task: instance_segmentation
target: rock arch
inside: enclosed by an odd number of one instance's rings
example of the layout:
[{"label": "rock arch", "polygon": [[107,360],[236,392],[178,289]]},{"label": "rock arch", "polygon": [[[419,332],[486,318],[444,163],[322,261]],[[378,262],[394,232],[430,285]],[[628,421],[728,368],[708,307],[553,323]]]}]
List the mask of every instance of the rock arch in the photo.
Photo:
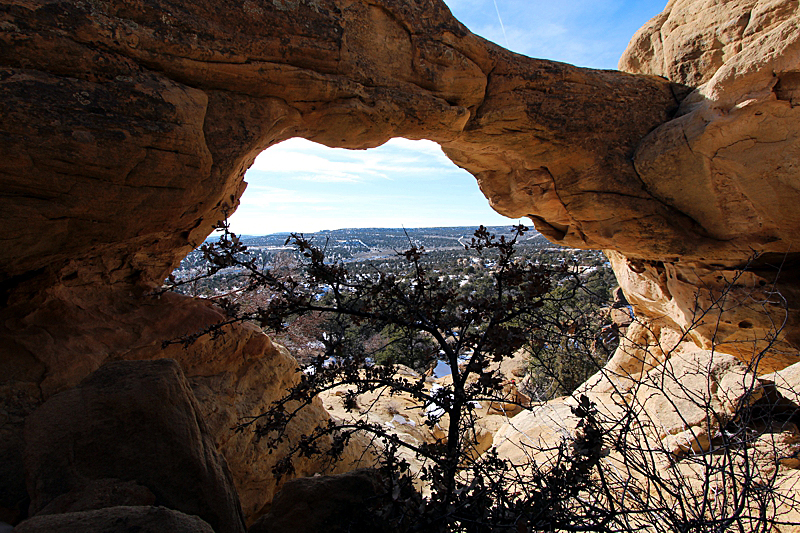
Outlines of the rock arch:
[{"label": "rock arch", "polygon": [[[224,210],[234,206],[243,191],[243,172],[263,148],[296,135],[331,146],[366,149],[395,136],[435,140],[455,163],[471,172],[495,209],[512,217],[529,216],[547,237],[570,246],[609,249],[630,300],[644,316],[666,317],[675,329],[699,290],[711,292],[755,250],[769,253],[752,283],[769,279],[771,258],[788,258],[780,290],[793,297],[800,152],[797,135],[800,40],[796,1],[740,0],[734,9],[706,9],[700,0],[674,0],[636,36],[620,65],[631,73],[592,70],[516,55],[469,33],[439,0],[254,0],[38,2],[0,1],[0,204],[4,250],[0,257],[0,373],[10,421],[2,426],[5,477],[17,484],[3,489],[4,508],[20,497],[19,430],[27,413],[52,393],[74,385],[108,359],[158,358],[164,331],[196,327],[214,318],[216,311],[203,304],[172,299],[153,300],[146,292],[207,235]],[[243,360],[255,366],[256,354],[277,353],[257,332],[240,330],[238,336],[177,356],[197,387]],[[763,332],[758,318],[747,314],[724,325],[731,340]],[[794,312],[783,337],[794,354],[799,341]],[[774,363],[777,368],[797,359],[792,355]],[[726,28],[724,38],[713,40],[718,27]]]}]

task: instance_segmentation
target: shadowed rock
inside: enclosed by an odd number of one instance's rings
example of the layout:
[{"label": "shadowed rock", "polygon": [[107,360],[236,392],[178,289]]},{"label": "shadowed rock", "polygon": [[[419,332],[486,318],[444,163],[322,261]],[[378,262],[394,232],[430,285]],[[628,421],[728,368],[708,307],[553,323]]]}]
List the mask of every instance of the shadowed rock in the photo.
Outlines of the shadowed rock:
[{"label": "shadowed rock", "polygon": [[[203,421],[189,385],[175,360],[110,362],[82,382],[78,387],[53,396],[27,420],[25,434],[25,461],[29,492],[31,499],[30,514],[35,515],[62,495],[91,492],[91,486],[109,478],[135,482],[155,495],[157,504],[201,517],[220,533],[239,533],[244,531],[244,520],[226,462],[218,453]],[[92,508],[97,506],[97,498],[84,499]],[[72,498],[70,509],[78,511],[74,506],[82,498]],[[124,503],[131,503],[127,492],[120,495]]]},{"label": "shadowed rock", "polygon": [[177,533],[213,533],[213,529],[200,518],[162,507],[142,507],[118,506],[98,510],[52,515],[37,516],[25,521],[13,530],[19,533],[106,533],[112,531],[116,533],[160,533],[164,532]]}]

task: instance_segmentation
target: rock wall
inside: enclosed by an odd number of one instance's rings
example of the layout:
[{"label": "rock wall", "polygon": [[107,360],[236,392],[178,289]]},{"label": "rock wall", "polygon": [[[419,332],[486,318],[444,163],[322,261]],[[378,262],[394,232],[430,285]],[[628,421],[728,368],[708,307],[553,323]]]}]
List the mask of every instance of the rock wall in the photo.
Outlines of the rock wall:
[{"label": "rock wall", "polygon": [[[798,361],[796,219],[800,216],[797,131],[800,93],[800,41],[797,0],[675,0],[635,36],[619,67],[626,72],[597,71],[513,54],[468,32],[439,0],[319,0],[69,1],[1,0],[0,7],[0,213],[4,228],[0,270],[0,486],[0,520],[20,517],[28,503],[21,458],[23,421],[44,400],[77,384],[107,361],[175,357],[188,377],[219,448],[227,458],[248,517],[262,513],[275,490],[263,453],[229,431],[231,421],[264,407],[263,383],[290,380],[291,358],[257,331],[236,325],[224,337],[163,349],[160,341],[198,330],[222,316],[213,306],[175,296],[154,296],[151,289],[235,207],[245,187],[243,173],[262,149],[295,135],[346,148],[368,148],[396,136],[437,140],[454,162],[472,172],[494,209],[513,217],[528,216],[550,240],[571,246],[607,249],[626,295],[639,316],[658,322],[663,337],[690,340],[704,350],[723,350],[748,362],[777,322],[783,328],[764,363],[767,372]],[[724,317],[713,308],[724,294]]]},{"label": "rock wall", "polygon": [[[762,364],[762,371],[776,370],[798,361],[796,210],[800,182],[800,139],[797,125],[800,114],[800,8],[797,1],[749,0],[727,2],[674,0],[634,36],[619,65],[621,70],[658,75],[695,89],[683,100],[675,118],[656,128],[639,142],[633,159],[636,170],[650,194],[692,218],[718,245],[705,248],[700,256],[655,257],[649,250],[614,249],[624,255],[610,254],[614,268],[628,296],[643,316],[666,317],[704,349],[714,348],[749,360],[765,347],[763,341],[780,329],[779,337]],[[628,258],[652,260],[631,262]]]}]

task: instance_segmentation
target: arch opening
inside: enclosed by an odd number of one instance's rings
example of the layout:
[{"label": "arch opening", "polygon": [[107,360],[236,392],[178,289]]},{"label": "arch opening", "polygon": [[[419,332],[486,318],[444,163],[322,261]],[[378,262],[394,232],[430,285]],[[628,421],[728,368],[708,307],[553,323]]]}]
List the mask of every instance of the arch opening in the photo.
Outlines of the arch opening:
[{"label": "arch opening", "polygon": [[238,234],[259,235],[281,232],[312,232],[345,228],[401,228],[510,225],[518,222],[493,211],[470,173],[458,167],[445,156],[438,144],[432,141],[395,138],[376,148],[357,150],[331,148],[300,138],[293,138],[268,148],[260,154],[245,175],[248,186],[235,213],[230,218],[231,230]]}]

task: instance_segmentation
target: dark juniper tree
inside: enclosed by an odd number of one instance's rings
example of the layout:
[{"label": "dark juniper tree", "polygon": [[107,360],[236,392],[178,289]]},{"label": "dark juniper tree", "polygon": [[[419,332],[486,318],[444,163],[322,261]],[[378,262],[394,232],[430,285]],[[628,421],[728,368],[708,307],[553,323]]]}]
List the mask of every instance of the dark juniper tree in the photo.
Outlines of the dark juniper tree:
[{"label": "dark juniper tree", "polygon": [[[553,378],[565,393],[572,389],[575,372],[592,373],[606,361],[595,350],[599,323],[575,296],[586,290],[580,271],[567,263],[556,265],[517,256],[517,243],[528,229],[521,225],[499,238],[480,226],[466,248],[481,258],[490,273],[473,288],[452,283],[426,263],[425,249],[409,240],[409,248],[397,253],[405,268],[351,271],[346,264],[327,260],[325,245],[295,233],[286,240],[296,248],[301,267],[286,271],[270,270],[248,255],[245,245],[221,223],[222,237],[202,247],[211,275],[224,270],[240,277],[240,293],[260,294],[256,305],[218,299],[233,321],[252,320],[271,332],[281,332],[298,320],[312,316],[324,324],[324,349],[303,367],[296,384],[262,414],[242,421],[236,430],[253,431],[276,447],[287,440],[287,428],[321,392],[348,385],[341,399],[346,409],[357,409],[359,397],[371,393],[408,395],[429,414],[427,424],[443,426],[441,437],[429,443],[407,443],[384,426],[356,418],[320,425],[289,445],[289,451],[273,468],[277,477],[293,473],[296,457],[322,455],[336,461],[356,435],[371,435],[381,455],[379,467],[386,490],[370,501],[356,520],[337,530],[402,532],[665,531],[769,531],[775,523],[779,504],[786,508],[785,498],[773,490],[777,474],[765,477],[754,459],[753,413],[762,418],[764,410],[745,403],[729,417],[709,452],[678,459],[651,439],[651,428],[641,424],[641,407],[620,392],[615,416],[600,412],[586,395],[572,399],[570,436],[543,449],[530,449],[531,457],[542,451],[548,459],[543,463],[513,464],[492,450],[475,453],[476,403],[509,401],[508,388],[498,370],[499,363],[528,347],[537,375]],[[423,376],[414,379],[394,365],[375,362],[410,349],[419,367],[444,362],[453,378],[445,386],[430,388]],[[700,472],[700,485],[676,475],[681,464],[693,464]],[[399,452],[402,447],[416,455],[424,467],[413,474]],[[728,493],[710,490],[719,477]],[[714,406],[707,400],[698,400],[713,418]],[[664,375],[662,379],[680,384],[679,377]],[[202,334],[222,332],[223,323]],[[705,398],[688,389],[686,396]]]}]

